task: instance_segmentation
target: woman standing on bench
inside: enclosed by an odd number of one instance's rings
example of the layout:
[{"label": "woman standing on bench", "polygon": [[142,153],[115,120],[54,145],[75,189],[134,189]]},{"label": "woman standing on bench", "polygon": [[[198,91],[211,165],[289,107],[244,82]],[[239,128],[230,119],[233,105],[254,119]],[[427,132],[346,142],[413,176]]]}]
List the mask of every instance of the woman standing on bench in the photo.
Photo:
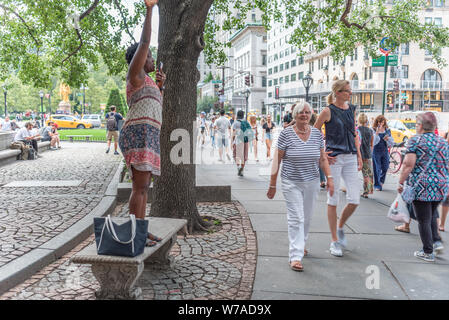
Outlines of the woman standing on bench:
[{"label": "woman standing on bench", "polygon": [[[132,191],[129,202],[129,212],[139,219],[144,219],[146,214],[147,194],[151,181],[152,175],[160,175],[160,131],[162,123],[162,96],[166,77],[162,70],[157,70],[156,77],[157,85],[147,74],[155,70],[155,65],[149,45],[150,46],[152,10],[159,0],[145,0],[147,11],[140,43],[135,44],[128,48],[126,56],[129,67],[127,77],[127,101],[129,108],[126,121],[121,130],[119,140],[120,148],[124,156],[132,181]],[[148,246],[153,246],[162,239],[149,233]]]}]

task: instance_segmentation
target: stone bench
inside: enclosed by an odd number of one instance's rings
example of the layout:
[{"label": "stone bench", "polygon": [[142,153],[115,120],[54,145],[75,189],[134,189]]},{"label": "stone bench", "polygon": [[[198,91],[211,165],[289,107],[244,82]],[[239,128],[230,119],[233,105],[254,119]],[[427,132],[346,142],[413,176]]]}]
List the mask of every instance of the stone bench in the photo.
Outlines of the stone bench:
[{"label": "stone bench", "polygon": [[[178,232],[186,233],[187,220],[182,219],[160,218],[149,218],[149,219],[149,232],[162,238],[163,240],[153,247],[146,247],[144,251],[141,255],[134,257],[129,257],[98,255],[96,249],[96,243],[90,245],[72,257],[71,262],[79,264],[90,264],[92,272],[100,284],[100,290],[96,292],[97,299],[140,299],[142,293],[141,289],[134,286],[144,270],[152,270],[170,267],[172,262],[169,256],[169,251],[176,242]],[[127,218],[114,218],[115,223],[123,223],[130,220]]]},{"label": "stone bench", "polygon": [[67,135],[66,137],[70,139],[70,142],[74,142],[74,138],[84,138],[86,142],[90,142],[90,138],[94,137],[92,136],[94,135]]}]

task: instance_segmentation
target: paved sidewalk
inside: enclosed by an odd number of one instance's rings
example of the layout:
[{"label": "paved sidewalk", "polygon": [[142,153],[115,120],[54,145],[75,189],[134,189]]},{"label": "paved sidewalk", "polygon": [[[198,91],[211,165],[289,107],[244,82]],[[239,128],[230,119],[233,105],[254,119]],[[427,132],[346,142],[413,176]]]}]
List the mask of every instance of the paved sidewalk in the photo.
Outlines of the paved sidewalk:
[{"label": "paved sidewalk", "polygon": [[122,157],[105,154],[105,144],[91,143],[62,143],[62,150],[44,152],[36,161],[19,161],[0,167],[0,294],[11,285],[23,280],[47,264],[53,261],[78,244],[77,239],[83,233],[83,229],[75,226],[95,212],[108,210],[115,202],[115,196],[108,193],[108,187],[118,168]]},{"label": "paved sidewalk", "polygon": [[[266,195],[269,179],[270,163],[263,161],[256,164],[251,156],[243,178],[237,176],[236,164],[218,164],[211,161],[219,153],[207,147],[199,149],[208,164],[197,165],[197,183],[201,185],[231,185],[233,200],[239,201],[246,211],[257,238],[257,264],[254,283],[252,283],[255,262],[251,256],[254,249],[254,237],[247,223],[246,213],[241,213],[244,222],[243,231],[236,226],[240,215],[233,214],[232,204],[203,205],[202,214],[220,217],[230,229],[225,229],[215,235],[196,238],[178,239],[178,245],[173,254],[180,262],[173,271],[162,274],[155,278],[149,275],[142,278],[146,298],[168,299],[215,298],[291,299],[449,299],[449,256],[449,248],[432,263],[423,262],[413,257],[413,252],[422,246],[417,229],[417,223],[413,221],[411,234],[400,233],[394,230],[394,224],[386,218],[387,211],[396,194],[395,189],[397,176],[389,176],[382,192],[377,192],[368,199],[361,199],[361,205],[345,226],[348,240],[348,249],[342,258],[332,257],[329,252],[330,235],[326,213],[326,195],[324,191],[320,192],[312,222],[310,236],[307,244],[310,254],[303,260],[305,271],[301,273],[292,271],[288,265],[288,246],[286,208],[280,187],[274,200],[267,200]],[[25,299],[38,298],[45,288],[52,285],[67,285],[67,266],[66,261],[56,262],[2,298]],[[65,287],[59,287],[50,299],[59,299],[64,292],[64,299],[73,299],[79,293],[84,299],[90,299],[95,286],[90,288],[91,282],[82,282],[82,289],[67,292]],[[340,212],[345,200],[342,192]],[[185,283],[177,283],[174,279],[185,279]],[[448,237],[447,232],[442,234],[446,244]],[[189,289],[189,283],[194,285]]]},{"label": "paved sidewalk", "polygon": [[[233,199],[240,201],[247,211],[257,235],[258,251],[257,267],[252,299],[402,299],[449,299],[449,248],[442,254],[438,256],[435,263],[429,263],[419,260],[412,255],[414,251],[422,248],[416,221],[412,222],[410,235],[394,231],[395,224],[386,217],[389,207],[396,195],[397,176],[388,176],[383,192],[377,192],[368,199],[361,199],[361,204],[345,226],[348,242],[348,249],[343,257],[339,258],[330,255],[329,248],[331,239],[326,215],[326,191],[320,191],[315,212],[312,219],[310,236],[306,246],[310,253],[303,261],[305,271],[301,273],[290,270],[288,263],[288,244],[286,207],[280,186],[274,200],[268,200],[266,194],[269,181],[269,166],[249,165],[245,170],[245,178],[238,177],[235,165],[229,171],[222,166],[213,165],[201,167],[198,177],[200,181],[218,181],[224,184],[231,184]],[[346,201],[344,192],[340,192],[340,213]],[[375,285],[373,270],[379,275],[378,290]],[[448,232],[442,233],[444,244],[449,242]]]}]

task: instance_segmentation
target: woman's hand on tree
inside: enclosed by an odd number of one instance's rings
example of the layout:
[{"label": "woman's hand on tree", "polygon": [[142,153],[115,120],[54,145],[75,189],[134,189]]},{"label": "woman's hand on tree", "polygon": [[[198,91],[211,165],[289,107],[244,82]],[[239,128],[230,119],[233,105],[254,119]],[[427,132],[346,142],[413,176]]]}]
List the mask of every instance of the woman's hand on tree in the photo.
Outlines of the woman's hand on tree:
[{"label": "woman's hand on tree", "polygon": [[145,0],[145,3],[148,8],[152,8],[154,6],[158,3],[158,0]]}]

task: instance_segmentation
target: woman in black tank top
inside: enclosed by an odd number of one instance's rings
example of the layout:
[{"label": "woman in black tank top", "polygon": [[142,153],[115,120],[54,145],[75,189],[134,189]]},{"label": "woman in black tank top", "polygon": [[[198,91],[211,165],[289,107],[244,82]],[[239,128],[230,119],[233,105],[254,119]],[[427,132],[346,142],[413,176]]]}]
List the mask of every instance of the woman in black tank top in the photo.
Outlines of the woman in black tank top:
[{"label": "woman in black tank top", "polygon": [[347,193],[347,204],[340,216],[339,222],[337,219],[337,207],[339,198],[337,191],[332,195],[328,194],[327,200],[328,208],[328,220],[332,238],[330,246],[330,253],[335,256],[343,256],[343,250],[347,244],[343,228],[348,219],[354,212],[360,202],[360,185],[358,175],[358,171],[362,170],[362,160],[359,147],[358,139],[355,128],[355,112],[356,107],[348,103],[351,98],[352,92],[349,81],[343,80],[336,80],[332,86],[332,92],[327,98],[328,106],[321,112],[315,125],[316,129],[321,129],[322,125],[325,124],[326,130],[326,149],[329,156],[329,162],[331,170],[331,175],[326,178],[334,180],[334,189],[339,190],[341,177],[345,182]]}]

